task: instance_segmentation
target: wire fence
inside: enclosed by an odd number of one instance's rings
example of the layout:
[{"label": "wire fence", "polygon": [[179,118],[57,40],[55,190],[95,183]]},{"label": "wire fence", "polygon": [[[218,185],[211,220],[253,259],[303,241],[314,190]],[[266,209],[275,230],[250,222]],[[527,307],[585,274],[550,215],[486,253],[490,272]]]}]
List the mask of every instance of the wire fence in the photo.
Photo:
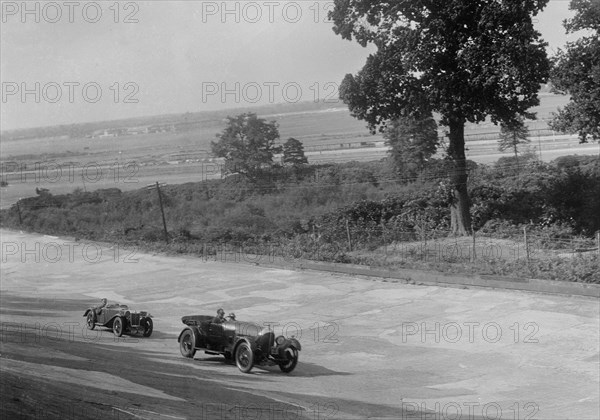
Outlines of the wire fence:
[{"label": "wire fence", "polygon": [[339,243],[345,237],[344,251],[360,255],[366,251],[392,258],[432,261],[474,262],[480,259],[509,261],[523,259],[528,261],[554,257],[568,257],[580,255],[600,254],[600,232],[593,238],[564,234],[558,235],[550,232],[546,233],[538,229],[530,230],[526,227],[522,228],[521,232],[515,231],[506,234],[473,232],[470,236],[457,236],[446,230],[433,230],[420,229],[408,231],[398,231],[382,225],[365,228],[346,223],[346,231],[342,233],[338,228],[337,237]]},{"label": "wire fence", "polygon": [[[249,262],[272,261],[281,258],[286,261],[309,260],[381,265],[387,263],[395,264],[404,262],[476,264],[480,262],[512,263],[517,262],[529,263],[540,262],[552,258],[572,258],[576,256],[600,256],[598,249],[600,237],[594,239],[574,237],[568,239],[541,235],[528,235],[524,233],[523,237],[507,239],[492,235],[481,235],[477,234],[467,237],[452,237],[438,231],[424,236],[417,240],[397,241],[378,243],[355,240],[350,233],[345,241],[326,239],[317,235],[304,235],[289,239],[258,241],[250,241],[198,242],[193,245],[196,255],[206,258],[227,261],[245,261]],[[413,232],[405,232],[404,238],[414,238]],[[190,243],[185,239],[185,248],[189,250]],[[177,246],[178,242],[175,238],[172,245]],[[549,238],[555,243],[548,243]]]}]

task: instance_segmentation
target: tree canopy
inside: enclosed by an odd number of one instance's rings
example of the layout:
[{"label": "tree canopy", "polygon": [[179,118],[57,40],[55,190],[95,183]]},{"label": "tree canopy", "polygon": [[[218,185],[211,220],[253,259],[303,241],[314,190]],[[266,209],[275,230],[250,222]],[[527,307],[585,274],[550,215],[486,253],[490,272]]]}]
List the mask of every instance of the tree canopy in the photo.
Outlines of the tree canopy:
[{"label": "tree canopy", "polygon": [[308,160],[305,155],[303,145],[300,141],[294,138],[289,138],[283,145],[283,163],[295,165],[307,164]]},{"label": "tree canopy", "polygon": [[224,173],[240,173],[252,177],[258,175],[263,168],[272,166],[274,153],[279,153],[279,148],[274,144],[279,137],[278,125],[275,121],[267,122],[253,113],[246,113],[233,117],[227,117],[227,127],[217,136],[218,142],[211,142],[212,150],[214,156],[225,158]]},{"label": "tree canopy", "polygon": [[571,101],[555,115],[550,125],[554,130],[572,133],[578,133],[580,142],[585,143],[589,138],[600,142],[600,2],[596,0],[572,0],[569,8],[576,11],[575,16],[571,19],[566,19],[564,23],[567,33],[571,33],[584,30],[586,34],[574,42],[567,43],[565,50],[559,50],[553,59],[554,65],[551,74],[551,79],[555,92],[571,95]]},{"label": "tree canopy", "polygon": [[349,40],[356,39],[363,47],[372,42],[377,48],[377,52],[369,56],[365,65],[356,75],[347,74],[340,87],[340,95],[354,116],[367,122],[371,130],[385,130],[386,122],[401,117],[422,118],[433,111],[441,115],[441,124],[449,128],[448,154],[455,167],[451,176],[454,192],[450,206],[452,213],[452,226],[455,233],[464,234],[470,231],[470,220],[464,140],[464,124],[482,122],[489,116],[494,123],[502,122],[509,123],[521,115],[533,118],[527,109],[540,103],[537,94],[541,84],[547,80],[550,66],[545,51],[546,44],[533,26],[532,17],[542,10],[548,0],[421,0],[381,2],[376,0],[335,0],[335,8],[329,13],[334,23],[334,32]]}]

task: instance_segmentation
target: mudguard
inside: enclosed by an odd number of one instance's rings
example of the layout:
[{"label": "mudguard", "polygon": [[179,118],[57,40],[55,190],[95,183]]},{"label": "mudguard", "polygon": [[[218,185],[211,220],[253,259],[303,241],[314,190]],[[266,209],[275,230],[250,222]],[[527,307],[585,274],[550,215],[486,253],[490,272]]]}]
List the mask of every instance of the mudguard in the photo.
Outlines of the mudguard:
[{"label": "mudguard", "polygon": [[257,351],[257,348],[255,343],[251,340],[245,337],[238,339],[233,347],[232,351],[232,355],[236,355],[235,354],[240,343],[244,342],[247,343],[252,350],[256,355]]},{"label": "mudguard", "polygon": [[129,322],[127,318],[128,317],[121,317],[119,314],[115,315],[103,324],[109,328],[112,328],[112,326],[116,318],[122,318],[123,320],[123,327],[125,331],[129,326]]},{"label": "mudguard", "polygon": [[177,341],[181,343],[181,338],[185,331],[191,331],[194,339],[194,348],[203,347],[204,343],[202,339],[203,337],[198,327],[194,326],[187,326],[189,327],[183,329],[179,335]]},{"label": "mudguard", "polygon": [[294,338],[289,338],[291,339],[286,339],[284,343],[283,343],[275,349],[275,353],[278,357],[283,358],[285,353],[287,349],[291,348],[295,348],[297,351],[301,351],[301,346],[299,342],[299,341]]},{"label": "mudguard", "polygon": [[287,339],[287,343],[284,343],[283,347],[286,348],[292,346],[296,348],[299,352],[301,350],[301,346],[298,340],[294,338],[289,338],[291,339]]}]

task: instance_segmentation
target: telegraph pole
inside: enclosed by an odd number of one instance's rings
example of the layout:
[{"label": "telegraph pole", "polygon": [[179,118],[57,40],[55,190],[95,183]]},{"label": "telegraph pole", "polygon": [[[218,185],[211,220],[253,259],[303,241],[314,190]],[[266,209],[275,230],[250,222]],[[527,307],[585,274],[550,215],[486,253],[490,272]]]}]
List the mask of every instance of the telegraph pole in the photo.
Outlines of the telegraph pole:
[{"label": "telegraph pole", "polygon": [[[169,242],[169,239],[166,222],[164,211],[161,191],[159,182],[158,181],[154,184],[149,184],[146,188],[151,189],[155,187],[158,195],[159,202],[162,218],[163,227],[164,231],[164,236],[166,244],[170,243]],[[163,186],[166,184],[162,184]]]}]

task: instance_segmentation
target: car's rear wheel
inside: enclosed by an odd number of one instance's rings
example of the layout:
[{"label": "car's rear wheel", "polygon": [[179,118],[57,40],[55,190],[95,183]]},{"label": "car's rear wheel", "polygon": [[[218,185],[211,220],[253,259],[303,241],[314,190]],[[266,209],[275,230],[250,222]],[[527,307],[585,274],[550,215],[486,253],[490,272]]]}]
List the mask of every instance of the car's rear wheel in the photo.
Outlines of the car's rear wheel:
[{"label": "car's rear wheel", "polygon": [[121,317],[116,317],[113,322],[113,332],[116,337],[121,337],[123,333],[124,327],[123,321]]},{"label": "car's rear wheel", "polygon": [[89,311],[86,320],[87,329],[92,330],[95,328],[95,317],[93,312],[91,311]]},{"label": "car's rear wheel", "polygon": [[147,318],[144,323],[144,328],[143,335],[144,337],[148,337],[152,334],[153,330],[153,322],[151,318]]},{"label": "car's rear wheel", "polygon": [[237,367],[244,373],[249,373],[253,367],[254,361],[253,356],[253,352],[250,346],[245,342],[239,344],[236,350],[235,355],[235,359]]},{"label": "car's rear wheel", "polygon": [[295,347],[290,347],[285,350],[283,355],[286,360],[285,362],[279,362],[279,366],[281,370],[286,373],[292,372],[295,368],[297,364],[298,360],[298,351]]},{"label": "car's rear wheel", "polygon": [[193,358],[196,350],[194,348],[193,336],[192,331],[188,330],[182,334],[180,341],[180,351],[183,356],[187,358]]}]

